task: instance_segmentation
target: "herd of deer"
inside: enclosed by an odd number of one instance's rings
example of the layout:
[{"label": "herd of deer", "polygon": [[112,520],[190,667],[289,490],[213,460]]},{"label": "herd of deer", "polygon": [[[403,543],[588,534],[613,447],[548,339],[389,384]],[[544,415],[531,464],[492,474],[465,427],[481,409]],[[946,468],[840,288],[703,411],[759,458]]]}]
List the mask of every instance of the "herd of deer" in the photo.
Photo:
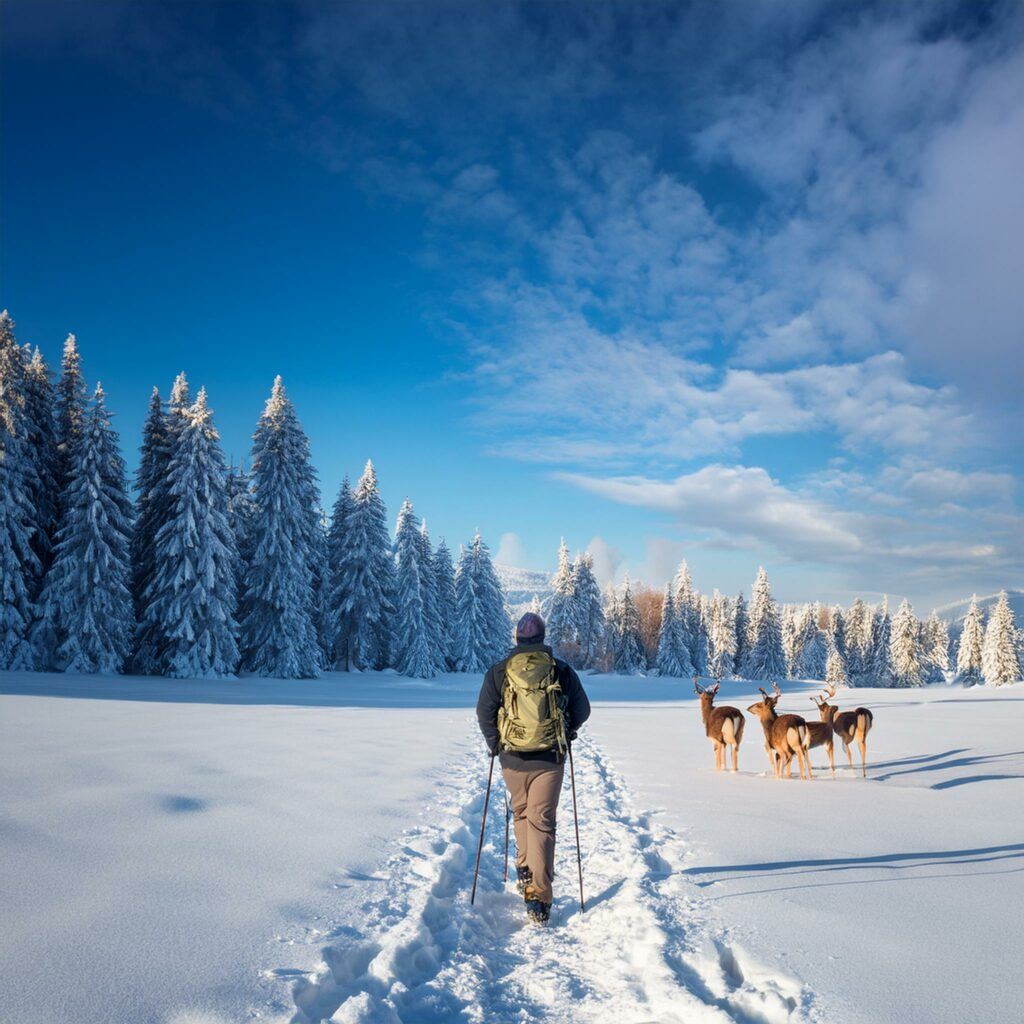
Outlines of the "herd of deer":
[{"label": "herd of deer", "polygon": [[[851,711],[839,712],[837,706],[827,701],[835,698],[836,686],[830,685],[820,699],[811,697],[820,712],[820,722],[809,722],[797,714],[776,714],[776,706],[782,695],[780,688],[773,682],[774,695],[770,695],[761,687],[762,700],[746,709],[758,717],[764,730],[766,750],[776,778],[791,777],[793,757],[797,758],[801,778],[812,778],[809,751],[816,747],[825,747],[833,779],[835,775],[834,756],[834,737],[838,736],[842,742],[852,771],[853,767],[851,744],[857,741],[862,757],[862,773],[866,778],[866,740],[873,723],[872,711],[864,707],[858,707]],[[693,683],[700,700],[702,717],[706,733],[714,746],[716,770],[724,770],[727,751],[731,746],[733,771],[738,771],[738,753],[746,719],[738,708],[729,706],[714,707],[714,700],[720,686],[720,682],[709,688],[702,688],[696,675]]]}]

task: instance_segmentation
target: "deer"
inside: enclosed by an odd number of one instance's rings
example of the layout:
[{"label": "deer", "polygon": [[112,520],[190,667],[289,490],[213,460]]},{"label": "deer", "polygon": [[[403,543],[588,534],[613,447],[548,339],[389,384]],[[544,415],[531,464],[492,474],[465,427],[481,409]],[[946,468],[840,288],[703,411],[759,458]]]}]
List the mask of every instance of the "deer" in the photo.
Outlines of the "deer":
[{"label": "deer", "polygon": [[702,688],[699,683],[698,676],[694,675],[694,689],[700,700],[702,718],[706,734],[714,746],[716,770],[724,770],[727,748],[732,747],[732,772],[738,772],[738,752],[744,729],[745,721],[743,714],[738,708],[730,706],[713,707],[714,700],[720,687],[720,680],[711,688]]},{"label": "deer", "polygon": [[867,708],[862,706],[846,712],[839,712],[836,705],[829,704],[828,700],[834,699],[836,695],[836,684],[830,684],[820,702],[812,698],[819,710],[822,722],[829,725],[834,733],[841,739],[851,772],[854,768],[851,745],[856,739],[862,755],[862,776],[866,779],[866,738],[873,725],[873,713]]},{"label": "deer", "polygon": [[[827,754],[832,778],[835,779],[833,728],[831,722],[824,720],[823,714],[823,720],[818,722],[808,721],[807,726],[809,733],[809,739],[808,750],[818,747],[824,747]],[[824,705],[818,703],[814,696],[809,699],[821,710]]]},{"label": "deer", "polygon": [[763,688],[758,688],[763,699],[746,709],[758,717],[764,730],[768,752],[777,778],[782,778],[785,770],[787,778],[791,778],[793,756],[797,757],[801,778],[813,779],[808,752],[810,732],[803,717],[793,714],[776,715],[775,707],[782,695],[777,683],[772,682],[774,696],[770,696]]}]

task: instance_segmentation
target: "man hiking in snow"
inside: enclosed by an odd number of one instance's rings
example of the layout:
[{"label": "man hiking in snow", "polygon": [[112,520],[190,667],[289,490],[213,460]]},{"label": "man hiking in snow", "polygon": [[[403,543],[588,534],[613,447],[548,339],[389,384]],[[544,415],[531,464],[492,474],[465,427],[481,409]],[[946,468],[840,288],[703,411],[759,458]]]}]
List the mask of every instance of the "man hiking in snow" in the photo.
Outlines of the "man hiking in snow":
[{"label": "man hiking in snow", "polygon": [[590,714],[590,705],[577,674],[568,664],[554,657],[550,648],[544,644],[545,626],[540,616],[531,612],[522,616],[516,627],[516,645],[505,659],[487,670],[477,704],[477,721],[492,756],[498,755],[510,797],[516,844],[517,885],[525,901],[530,920],[543,925],[548,920],[551,908],[557,811],[568,746]]}]

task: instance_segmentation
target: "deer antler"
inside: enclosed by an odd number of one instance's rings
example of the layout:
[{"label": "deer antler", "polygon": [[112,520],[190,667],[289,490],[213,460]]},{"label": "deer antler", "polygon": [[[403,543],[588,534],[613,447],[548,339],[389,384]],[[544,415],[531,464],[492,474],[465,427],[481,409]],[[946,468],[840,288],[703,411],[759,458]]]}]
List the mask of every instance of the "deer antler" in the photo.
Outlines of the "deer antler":
[{"label": "deer antler", "polygon": [[698,695],[702,694],[704,691],[700,686],[698,681],[699,677],[696,673],[693,678],[694,685],[695,691]]},{"label": "deer antler", "polygon": [[765,700],[771,699],[763,687],[758,687],[759,691],[762,695]]},{"label": "deer antler", "polygon": [[826,688],[827,697],[830,699],[834,698],[836,695],[836,684],[832,683],[834,684],[829,684]]},{"label": "deer antler", "polygon": [[772,681],[772,686],[776,697],[781,697],[782,692],[778,686],[777,682]]}]

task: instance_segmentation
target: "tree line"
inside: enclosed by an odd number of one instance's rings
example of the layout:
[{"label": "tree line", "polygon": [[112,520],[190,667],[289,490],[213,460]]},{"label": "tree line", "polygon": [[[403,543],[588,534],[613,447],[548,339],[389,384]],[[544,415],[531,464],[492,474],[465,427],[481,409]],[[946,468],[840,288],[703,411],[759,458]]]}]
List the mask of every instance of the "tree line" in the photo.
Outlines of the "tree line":
[{"label": "tree line", "polygon": [[1003,683],[1020,680],[1024,632],[1017,629],[1005,591],[986,621],[974,598],[956,643],[951,643],[948,628],[935,612],[922,622],[905,599],[891,616],[887,600],[871,606],[857,598],[849,608],[812,603],[780,606],[773,597],[766,571],[759,567],[748,605],[741,591],[733,600],[715,591],[710,596],[697,591],[685,560],[661,595],[647,587],[634,587],[628,577],[620,587],[609,587],[602,598],[593,579],[592,562],[586,554],[571,561],[563,541],[549,609],[548,637],[558,654],[578,667],[629,674],[648,672],[673,677],[704,676],[758,680],[805,678],[855,686],[899,687],[944,681]]},{"label": "tree line", "polygon": [[512,628],[487,546],[478,533],[460,552],[456,565],[443,539],[435,546],[409,500],[403,503],[392,540],[372,461],[368,462],[354,489],[344,479],[329,519],[322,511],[306,434],[278,376],[253,435],[250,468],[227,467],[205,388],[192,397],[186,375],[179,374],[165,403],[154,388],[146,416],[132,502],[124,463],[101,385],[88,396],[75,336],[66,340],[56,385],[39,351],[17,345],[12,318],[5,310],[0,316],[0,565],[3,599],[0,614],[0,668],[212,678],[244,673],[285,678],[315,677],[326,668],[385,669],[426,678],[444,671],[482,672],[506,652]]}]

